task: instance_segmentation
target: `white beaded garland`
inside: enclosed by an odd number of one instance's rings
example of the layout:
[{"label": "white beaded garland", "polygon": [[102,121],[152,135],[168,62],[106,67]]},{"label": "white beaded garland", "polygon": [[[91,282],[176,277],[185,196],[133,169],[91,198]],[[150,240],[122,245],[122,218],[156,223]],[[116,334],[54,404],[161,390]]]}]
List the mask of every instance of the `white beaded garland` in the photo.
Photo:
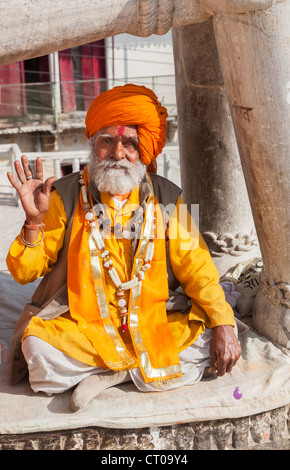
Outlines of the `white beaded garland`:
[{"label": "white beaded garland", "polygon": [[86,188],[84,185],[84,183],[81,187],[83,201],[85,204],[88,203]]},{"label": "white beaded garland", "polygon": [[90,212],[88,212],[85,214],[85,218],[89,221],[93,220],[94,219],[94,215]]},{"label": "white beaded garland", "polygon": [[143,270],[141,271],[145,271],[151,267],[150,263],[147,263],[143,265],[141,269]]},{"label": "white beaded garland", "polygon": [[126,301],[123,297],[122,299],[119,299],[118,302],[118,306],[121,307],[125,307],[126,305]]},{"label": "white beaded garland", "polygon": [[96,225],[93,227],[91,227],[91,232],[94,239],[97,245],[97,247],[100,251],[101,250],[104,248],[104,244],[101,236],[97,230],[95,229],[97,228]]},{"label": "white beaded garland", "polygon": [[[124,290],[129,290],[135,287],[145,279],[145,271],[151,267],[150,262],[153,258],[154,250],[154,242],[156,226],[154,223],[150,237],[150,241],[148,244],[144,259],[144,263],[139,272],[139,273],[130,280],[122,284],[116,269],[113,266],[113,262],[109,257],[109,251],[105,249],[105,245],[102,237],[99,231],[98,225],[94,221],[94,214],[88,210],[89,206],[86,188],[82,177],[83,173],[81,171],[80,176],[81,191],[84,205],[85,214],[85,218],[89,223],[92,236],[100,252],[100,256],[103,260],[103,266],[108,269],[108,273],[113,282],[118,290],[116,294],[118,299],[117,304],[120,309],[120,314],[122,317],[122,330],[126,331],[128,327],[127,324],[127,313],[126,301],[124,297]],[[156,217],[154,217],[154,222],[156,221]],[[126,237],[127,233],[124,234]]]},{"label": "white beaded garland", "polygon": [[144,260],[146,264],[149,261],[151,261],[153,257],[154,251],[154,244],[153,242],[149,242],[147,248]]},{"label": "white beaded garland", "polygon": [[109,251],[107,250],[103,250],[100,255],[101,258],[104,258],[108,256],[109,255]]}]

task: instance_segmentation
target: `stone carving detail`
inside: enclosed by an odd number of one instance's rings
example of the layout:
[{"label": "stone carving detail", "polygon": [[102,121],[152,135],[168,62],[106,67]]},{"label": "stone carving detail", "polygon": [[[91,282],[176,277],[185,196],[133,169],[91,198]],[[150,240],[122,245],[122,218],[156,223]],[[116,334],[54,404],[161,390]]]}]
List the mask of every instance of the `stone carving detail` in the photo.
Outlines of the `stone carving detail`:
[{"label": "stone carving detail", "polygon": [[202,234],[204,239],[207,244],[211,254],[214,257],[221,257],[225,255],[237,256],[241,256],[245,252],[251,251],[254,247],[258,246],[258,241],[255,233],[252,230],[250,234],[238,234],[226,233],[217,235],[213,232],[205,232]]},{"label": "stone carving detail", "polygon": [[116,429],[92,427],[79,429],[16,435],[0,435],[0,450],[137,450],[149,450],[153,449],[164,450],[230,450],[234,449],[253,450],[285,450],[289,448],[289,432],[287,424],[290,410],[288,406],[246,417],[220,420],[188,423],[154,428],[130,429]]},{"label": "stone carving detail", "polygon": [[174,4],[173,0],[162,0],[158,2],[155,0],[145,1],[139,1],[139,13],[141,20],[139,23],[139,27],[141,28],[142,32],[141,36],[148,36],[154,33],[157,34],[164,34],[171,28],[173,15]]},{"label": "stone carving detail", "polygon": [[276,305],[283,306],[290,309],[290,285],[286,282],[276,282],[262,271],[260,275],[261,286],[263,293],[270,301]]},{"label": "stone carving detail", "polygon": [[[170,28],[207,20],[211,15],[198,0],[109,0],[105,2],[101,0],[93,2],[84,0],[81,9],[79,0],[70,0],[66,15],[65,22],[62,15],[65,3],[61,2],[39,2],[17,0],[12,6],[6,2],[2,2],[0,22],[2,27],[9,23],[5,36],[2,40],[2,46],[0,50],[0,64],[2,65],[33,57],[44,55],[56,51],[123,33],[131,34],[139,37],[150,36],[154,34],[162,35],[168,32]],[[19,22],[16,11],[21,11],[26,20],[24,25]],[[50,26],[54,28],[55,34],[48,38],[46,31]],[[72,25],[74,34],[68,34],[68,29]],[[30,26],[30,24],[34,25],[32,34]]]}]

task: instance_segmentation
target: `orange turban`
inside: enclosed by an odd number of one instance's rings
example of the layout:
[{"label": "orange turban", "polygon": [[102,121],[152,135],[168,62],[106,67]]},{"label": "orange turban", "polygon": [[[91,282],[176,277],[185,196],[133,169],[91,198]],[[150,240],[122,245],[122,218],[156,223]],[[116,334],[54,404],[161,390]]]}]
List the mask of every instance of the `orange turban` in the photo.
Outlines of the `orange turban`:
[{"label": "orange turban", "polygon": [[101,129],[105,127],[120,125],[138,125],[139,148],[141,160],[144,164],[148,165],[161,153],[166,141],[166,134],[167,124],[166,119],[168,115],[166,108],[161,105],[153,91],[143,86],[139,86],[132,84],[128,84],[123,86],[118,86],[103,93],[96,98],[91,104],[87,112],[85,124],[86,124],[86,136],[89,138],[94,135]]}]

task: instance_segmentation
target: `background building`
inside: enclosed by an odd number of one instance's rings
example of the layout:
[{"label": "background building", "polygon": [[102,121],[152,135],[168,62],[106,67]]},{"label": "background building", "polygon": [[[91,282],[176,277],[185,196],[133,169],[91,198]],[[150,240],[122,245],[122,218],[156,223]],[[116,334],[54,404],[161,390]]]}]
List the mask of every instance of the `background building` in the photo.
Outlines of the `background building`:
[{"label": "background building", "polygon": [[[13,159],[18,158],[17,153],[26,153],[31,160],[32,166],[36,155],[42,156],[46,175],[54,174],[58,177],[73,171],[85,164],[88,151],[88,142],[84,132],[86,128],[84,124],[86,112],[92,100],[102,92],[115,86],[130,83],[144,85],[154,90],[159,99],[168,110],[168,121],[167,144],[163,154],[158,159],[158,173],[172,179],[176,184],[180,184],[180,179],[177,134],[177,120],[173,50],[170,32],[163,36],[154,35],[148,38],[141,38],[124,34],[43,56],[7,65],[0,66],[0,194],[10,192],[10,187],[6,177],[7,169],[13,166]],[[14,145],[14,151],[6,153],[9,145]]]}]

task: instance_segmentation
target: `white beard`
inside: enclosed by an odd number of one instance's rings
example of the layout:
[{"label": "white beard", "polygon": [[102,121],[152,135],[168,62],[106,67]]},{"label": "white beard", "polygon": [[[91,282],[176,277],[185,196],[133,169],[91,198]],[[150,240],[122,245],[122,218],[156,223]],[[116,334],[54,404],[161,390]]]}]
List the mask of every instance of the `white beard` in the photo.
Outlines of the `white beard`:
[{"label": "white beard", "polygon": [[[139,186],[146,172],[146,166],[139,159],[137,163],[132,163],[125,159],[117,161],[113,159],[99,161],[97,156],[92,148],[89,156],[88,169],[89,176],[92,182],[99,191],[111,193],[111,195],[118,194],[125,194],[130,192],[135,188]],[[113,168],[117,166],[120,168]]]}]

